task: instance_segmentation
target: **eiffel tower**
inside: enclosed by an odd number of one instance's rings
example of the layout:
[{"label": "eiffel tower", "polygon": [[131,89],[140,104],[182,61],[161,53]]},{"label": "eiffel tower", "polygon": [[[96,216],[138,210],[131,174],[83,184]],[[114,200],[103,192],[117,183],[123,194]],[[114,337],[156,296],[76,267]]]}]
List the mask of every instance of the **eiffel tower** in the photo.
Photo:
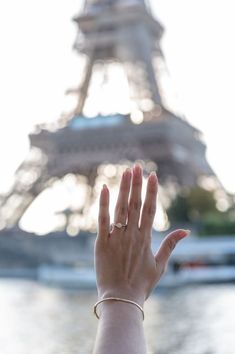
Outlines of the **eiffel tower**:
[{"label": "eiffel tower", "polygon": [[[82,12],[74,20],[78,27],[78,32],[74,47],[77,51],[86,57],[86,65],[83,78],[79,87],[75,92],[77,96],[77,103],[73,111],[63,116],[58,120],[56,128],[45,125],[30,135],[31,149],[28,156],[15,173],[15,182],[10,192],[0,198],[0,218],[5,227],[12,227],[18,225],[19,221],[32,202],[43,190],[52,185],[57,179],[61,179],[70,174],[86,176],[88,186],[95,187],[99,165],[111,164],[117,166],[121,164],[127,165],[140,159],[146,172],[156,165],[160,182],[163,186],[169,181],[173,181],[180,186],[191,186],[196,184],[200,176],[213,176],[214,174],[205,157],[206,147],[200,137],[201,133],[184,119],[175,115],[164,105],[159,84],[159,72],[156,65],[159,61],[164,59],[160,43],[164,30],[161,24],[154,18],[148,5],[144,0],[86,0]],[[118,63],[123,66],[130,89],[130,97],[135,103],[136,111],[126,115],[118,113],[106,116],[100,115],[88,120],[84,114],[84,109],[89,91],[92,76],[100,62],[103,66]],[[92,187],[83,208],[76,212],[84,215],[95,196]],[[132,117],[139,119],[138,124],[133,123]]]}]

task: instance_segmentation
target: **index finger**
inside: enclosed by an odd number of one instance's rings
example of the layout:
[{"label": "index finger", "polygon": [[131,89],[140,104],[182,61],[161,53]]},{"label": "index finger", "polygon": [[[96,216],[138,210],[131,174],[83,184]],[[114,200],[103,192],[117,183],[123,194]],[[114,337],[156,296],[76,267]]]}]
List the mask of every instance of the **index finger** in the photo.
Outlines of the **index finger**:
[{"label": "index finger", "polygon": [[105,185],[103,185],[100,196],[99,208],[98,225],[98,238],[100,239],[104,239],[108,237],[110,228],[110,224],[109,207],[109,191],[107,186]]}]

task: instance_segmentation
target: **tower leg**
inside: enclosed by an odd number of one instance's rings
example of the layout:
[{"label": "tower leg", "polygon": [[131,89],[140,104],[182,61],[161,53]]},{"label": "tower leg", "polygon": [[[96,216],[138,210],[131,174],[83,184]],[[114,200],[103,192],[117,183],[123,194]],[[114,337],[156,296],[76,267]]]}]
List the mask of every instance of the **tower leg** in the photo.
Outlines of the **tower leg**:
[{"label": "tower leg", "polygon": [[75,115],[79,115],[82,114],[85,103],[87,96],[88,90],[93,69],[94,62],[93,55],[89,56],[85,71],[83,81],[80,87],[79,93],[77,106],[75,107],[74,112]]},{"label": "tower leg", "polygon": [[[129,49],[124,51],[120,48],[119,53],[120,58],[123,63],[128,62],[138,67],[141,62],[145,75],[145,82],[142,82],[143,78],[134,78],[127,74],[130,85],[135,80],[138,85],[137,90],[143,89],[145,83],[151,93],[151,98],[154,104],[162,105],[161,94],[160,96],[158,84],[156,79],[156,75],[152,60],[153,55],[152,51],[152,44],[146,29],[140,26],[136,26],[135,28],[130,30],[124,37],[124,32],[122,35],[124,39],[122,40],[126,42],[125,47]],[[138,35],[135,34],[138,32]]]}]

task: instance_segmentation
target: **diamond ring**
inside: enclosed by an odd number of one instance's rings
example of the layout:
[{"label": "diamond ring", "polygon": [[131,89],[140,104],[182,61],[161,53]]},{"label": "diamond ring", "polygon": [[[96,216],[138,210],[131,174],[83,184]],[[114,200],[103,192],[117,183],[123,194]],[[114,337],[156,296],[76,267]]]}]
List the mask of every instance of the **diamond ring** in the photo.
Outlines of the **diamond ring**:
[{"label": "diamond ring", "polygon": [[126,228],[127,224],[123,224],[119,222],[117,223],[112,223],[111,226],[111,230],[115,229],[113,228],[115,227],[119,228],[117,229]]}]

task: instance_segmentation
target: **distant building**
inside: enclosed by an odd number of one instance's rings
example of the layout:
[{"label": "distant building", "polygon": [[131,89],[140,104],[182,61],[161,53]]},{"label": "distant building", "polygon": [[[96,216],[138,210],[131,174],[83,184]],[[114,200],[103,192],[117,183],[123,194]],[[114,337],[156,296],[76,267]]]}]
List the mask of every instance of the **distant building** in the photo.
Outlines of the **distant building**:
[{"label": "distant building", "polygon": [[[201,133],[185,120],[169,111],[164,105],[159,86],[157,68],[155,64],[158,58],[164,59],[160,43],[163,32],[163,27],[152,15],[150,9],[143,0],[121,0],[117,1],[107,0],[86,0],[82,13],[74,19],[78,26],[78,33],[74,46],[76,50],[86,56],[86,66],[80,88],[76,91],[78,97],[77,104],[73,111],[59,119],[56,125],[39,127],[37,131],[30,135],[31,150],[29,155],[16,172],[14,185],[9,193],[1,198],[0,203],[1,208],[0,217],[4,226],[9,227],[16,225],[34,199],[46,188],[52,185],[56,179],[61,178],[69,173],[86,176],[89,185],[93,187],[96,183],[97,171],[100,164],[110,163],[115,164],[124,163],[128,164],[138,159],[143,161],[144,169],[148,172],[147,163],[152,162],[158,172],[160,183],[164,186],[167,182],[172,181],[180,186],[194,186],[200,176],[215,176],[205,157],[206,147],[201,138]],[[125,116],[118,113],[114,115],[105,116],[99,115],[89,119],[84,116],[84,107],[95,65],[100,62],[105,63],[119,62],[123,65],[129,84],[132,97],[136,102],[135,118],[138,117],[138,124],[134,124],[130,117],[133,112]],[[93,197],[92,192],[88,197],[83,210],[75,211],[79,214],[84,214]]]}]

